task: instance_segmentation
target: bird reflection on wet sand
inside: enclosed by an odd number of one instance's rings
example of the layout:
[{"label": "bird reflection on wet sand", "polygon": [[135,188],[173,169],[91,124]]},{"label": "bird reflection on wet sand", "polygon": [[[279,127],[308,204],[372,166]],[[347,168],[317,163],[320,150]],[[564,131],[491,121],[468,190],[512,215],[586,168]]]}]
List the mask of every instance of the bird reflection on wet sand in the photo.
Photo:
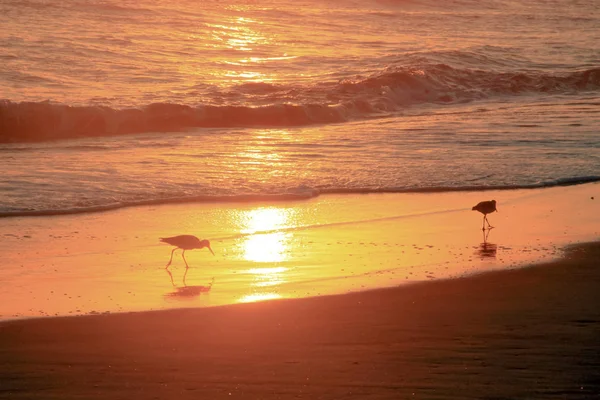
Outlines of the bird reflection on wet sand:
[{"label": "bird reflection on wet sand", "polygon": [[477,254],[482,258],[495,258],[497,251],[497,244],[491,243],[488,240],[489,234],[493,228],[491,228],[482,231],[483,235],[483,242],[479,246],[477,250]]},{"label": "bird reflection on wet sand", "polygon": [[[170,278],[171,283],[173,287],[176,287],[178,285],[175,285],[172,272],[169,269],[165,268],[165,270],[169,276]],[[187,267],[184,273],[182,281],[184,286],[187,286],[186,279],[188,271],[188,269]]]},{"label": "bird reflection on wet sand", "polygon": [[177,287],[175,287],[175,291],[168,293],[164,295],[165,298],[169,298],[190,299],[199,296],[204,293],[209,293],[211,290],[214,283],[214,276],[211,281],[208,285],[204,286],[200,285]]}]

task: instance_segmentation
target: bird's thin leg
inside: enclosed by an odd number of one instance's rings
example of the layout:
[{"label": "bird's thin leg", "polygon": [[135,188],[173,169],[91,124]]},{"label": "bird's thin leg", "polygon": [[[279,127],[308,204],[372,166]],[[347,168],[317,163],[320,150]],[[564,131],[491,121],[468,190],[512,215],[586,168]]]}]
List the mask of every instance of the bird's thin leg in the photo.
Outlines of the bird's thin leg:
[{"label": "bird's thin leg", "polygon": [[184,287],[187,287],[186,281],[186,277],[188,270],[188,268],[186,268],[183,278],[183,281]]},{"label": "bird's thin leg", "polygon": [[484,215],[483,219],[483,223],[482,230],[485,230],[485,226],[486,216]]},{"label": "bird's thin leg", "polygon": [[485,216],[485,220],[488,224],[488,228],[493,228],[493,226],[491,226],[491,225],[487,219],[487,216]]},{"label": "bird's thin leg", "polygon": [[186,271],[189,267],[185,258],[185,250],[183,250],[182,255],[184,261],[186,266]]},{"label": "bird's thin leg", "polygon": [[169,261],[165,268],[165,269],[169,267],[171,264],[174,252],[178,249],[176,248],[174,248],[171,253],[171,256]]}]

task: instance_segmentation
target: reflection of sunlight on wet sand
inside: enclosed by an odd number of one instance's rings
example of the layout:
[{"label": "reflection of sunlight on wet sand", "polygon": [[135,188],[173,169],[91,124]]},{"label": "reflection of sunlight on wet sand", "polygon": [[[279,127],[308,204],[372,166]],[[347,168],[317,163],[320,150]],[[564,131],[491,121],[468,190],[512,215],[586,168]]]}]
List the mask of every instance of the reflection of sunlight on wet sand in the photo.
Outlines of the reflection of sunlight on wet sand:
[{"label": "reflection of sunlight on wet sand", "polygon": [[[271,233],[257,234],[248,236],[243,244],[243,256],[247,261],[260,262],[281,262],[287,259],[286,253],[289,249],[289,241],[292,235],[290,233],[276,232]],[[242,233],[250,233],[270,231],[287,226],[290,222],[291,211],[285,209],[275,208],[261,208],[248,211],[243,214],[241,218],[244,227]]]},{"label": "reflection of sunlight on wet sand", "polygon": [[239,299],[240,304],[241,303],[245,303],[276,299],[281,298],[281,295],[274,293],[253,293],[255,294],[246,295]]},{"label": "reflection of sunlight on wet sand", "polygon": [[[291,216],[293,211],[287,209],[270,207],[247,210],[238,218],[242,225],[242,233],[250,234],[243,239],[241,256],[246,262],[257,263],[281,263],[287,261],[292,233],[280,232],[272,232],[275,230],[286,227],[291,225]],[[249,277],[249,282],[252,288],[261,288],[268,287],[276,291],[279,286],[287,282],[285,275],[289,268],[281,266],[263,266],[246,269],[243,273]],[[283,297],[279,294],[274,292],[255,292],[239,298],[238,302],[252,302],[273,299]]]},{"label": "reflection of sunlight on wet sand", "polygon": [[291,210],[271,207],[267,208],[259,208],[246,211],[242,217],[245,228],[241,231],[244,233],[252,233],[277,229],[286,226],[291,216]]},{"label": "reflection of sunlight on wet sand", "polygon": [[278,233],[254,235],[247,238],[244,244],[244,258],[249,261],[260,262],[280,262],[286,260],[287,238],[292,235],[283,233]]},{"label": "reflection of sunlight on wet sand", "polygon": [[286,279],[283,278],[282,273],[286,272],[289,268],[281,267],[275,267],[271,268],[254,268],[247,271],[248,274],[254,275],[254,281],[252,285],[258,287],[273,286],[282,284],[286,282]]}]

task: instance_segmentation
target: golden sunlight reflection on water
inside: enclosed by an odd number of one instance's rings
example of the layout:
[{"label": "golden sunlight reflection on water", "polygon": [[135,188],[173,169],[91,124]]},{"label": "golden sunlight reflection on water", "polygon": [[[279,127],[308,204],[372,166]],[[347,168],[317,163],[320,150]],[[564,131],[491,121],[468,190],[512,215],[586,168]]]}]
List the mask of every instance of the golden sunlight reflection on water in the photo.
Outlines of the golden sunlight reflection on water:
[{"label": "golden sunlight reflection on water", "polygon": [[[282,297],[276,292],[278,286],[287,282],[285,275],[289,268],[278,264],[287,261],[293,234],[289,232],[279,232],[275,230],[291,226],[295,216],[293,210],[284,208],[272,207],[262,207],[254,209],[242,211],[238,218],[242,233],[247,234],[242,238],[241,251],[241,258],[252,263],[261,263],[261,265],[244,271],[250,280],[253,292],[240,298],[238,302],[251,302],[272,299]],[[261,288],[270,287],[270,292],[261,292]]]},{"label": "golden sunlight reflection on water", "polygon": [[[254,51],[260,51],[263,47],[271,45],[272,41],[266,34],[255,28],[260,27],[262,22],[252,19],[240,17],[231,19],[220,24],[206,24],[211,31],[211,37],[225,48],[227,48],[233,51],[233,57],[221,58],[219,62],[239,69],[219,70],[213,71],[218,81],[223,81],[223,77],[227,81],[232,81],[241,83],[250,82],[268,82],[276,80],[277,73],[267,74],[255,69],[251,71],[252,66],[261,63],[263,63],[270,59],[269,57],[253,57],[243,56],[241,59],[237,58],[237,54],[242,53],[247,54]],[[274,60],[287,59],[288,55],[284,53],[283,58],[275,56]]]},{"label": "golden sunlight reflection on water", "polygon": [[286,252],[289,246],[289,238],[292,234],[285,234],[280,232],[278,233],[262,234],[252,235],[245,239],[244,246],[244,258],[249,261],[260,262],[283,262],[286,258]]},{"label": "golden sunlight reflection on water", "polygon": [[254,268],[247,271],[247,273],[254,275],[254,279],[253,286],[260,287],[272,286],[276,286],[286,282],[282,274],[287,271],[289,268],[281,267],[274,267],[272,268]]},{"label": "golden sunlight reflection on water", "polygon": [[295,212],[291,209],[272,207],[263,207],[259,208],[243,211],[239,217],[240,222],[243,226],[242,233],[250,234],[259,233],[271,233],[275,230],[292,226],[292,222],[295,216]]},{"label": "golden sunlight reflection on water", "polygon": [[255,293],[253,294],[247,295],[239,299],[240,304],[241,303],[245,303],[277,299],[282,297],[279,294],[275,293]]},{"label": "golden sunlight reflection on water", "polygon": [[270,262],[281,262],[286,260],[290,245],[291,233],[272,231],[291,225],[293,211],[281,208],[270,207],[266,208],[261,208],[245,211],[240,217],[243,227],[242,232],[250,234],[244,238],[243,249],[243,258],[248,261],[265,263]]}]

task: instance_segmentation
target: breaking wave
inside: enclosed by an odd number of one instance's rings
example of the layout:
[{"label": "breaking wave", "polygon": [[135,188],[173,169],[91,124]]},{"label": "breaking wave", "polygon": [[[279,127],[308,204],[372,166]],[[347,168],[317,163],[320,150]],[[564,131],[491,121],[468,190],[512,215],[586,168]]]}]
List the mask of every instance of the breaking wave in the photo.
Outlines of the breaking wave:
[{"label": "breaking wave", "polygon": [[600,89],[600,67],[570,73],[552,74],[541,72],[494,72],[483,70],[455,68],[445,64],[433,64],[423,68],[410,67],[389,67],[384,72],[366,77],[356,77],[339,81],[305,86],[291,85],[247,84],[234,88],[241,102],[223,105],[213,105],[210,96],[196,106],[183,104],[155,103],[135,108],[117,109],[106,106],[74,106],[49,102],[14,102],[7,100],[0,101],[0,142],[29,142],[81,137],[108,136],[150,132],[174,132],[196,127],[285,127],[335,123],[390,115],[408,106],[426,103],[443,104],[533,93],[567,94]]}]

